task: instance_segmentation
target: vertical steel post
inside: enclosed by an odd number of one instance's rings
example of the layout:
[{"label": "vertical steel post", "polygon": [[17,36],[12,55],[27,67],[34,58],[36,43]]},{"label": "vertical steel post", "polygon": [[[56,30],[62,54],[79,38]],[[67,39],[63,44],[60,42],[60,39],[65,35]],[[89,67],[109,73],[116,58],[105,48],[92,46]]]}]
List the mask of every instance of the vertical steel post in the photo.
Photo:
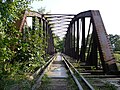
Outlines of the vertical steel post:
[{"label": "vertical steel post", "polygon": [[41,37],[42,32],[41,29],[41,18],[37,18],[39,19],[39,36]]},{"label": "vertical steel post", "polygon": [[51,43],[51,48],[52,46],[51,50],[51,54],[54,54],[55,52],[54,48],[54,44],[52,32],[50,27],[49,27],[51,40],[50,39]]},{"label": "vertical steel post", "polygon": [[68,55],[70,55],[70,28],[68,28],[68,40],[67,44],[68,48],[67,53],[68,51]]},{"label": "vertical steel post", "polygon": [[81,48],[80,57],[80,61],[84,62],[85,60],[85,18],[83,18],[81,19],[82,23],[82,41]]},{"label": "vertical steel post", "polygon": [[115,59],[113,55],[113,51],[112,51],[110,42],[107,36],[107,35],[103,22],[100,14],[99,11],[91,11],[93,22],[94,25],[96,30],[98,41],[99,43],[100,57],[103,64],[103,69],[105,73],[110,73],[111,74],[117,72],[118,72],[118,70]]},{"label": "vertical steel post", "polygon": [[74,58],[76,58],[75,55],[75,23],[74,21],[73,28],[73,48]]},{"label": "vertical steel post", "polygon": [[43,19],[42,18],[43,22],[43,36],[45,39],[45,20]]},{"label": "vertical steel post", "polygon": [[77,21],[77,42],[76,53],[77,61],[79,61],[79,18]]},{"label": "vertical steel post", "polygon": [[48,33],[47,36],[48,36],[47,41],[48,45],[47,43],[47,52],[48,54],[52,54],[52,37],[50,28],[47,26],[48,30],[47,29]]},{"label": "vertical steel post", "polygon": [[45,27],[46,27],[45,31],[45,35],[47,47],[46,46],[46,51],[49,55],[50,50],[49,52],[48,45],[50,48],[51,46],[52,45],[49,46],[49,42],[48,39],[49,41],[48,35],[49,37],[48,26],[47,20],[45,20]]},{"label": "vertical steel post", "polygon": [[72,46],[72,24],[70,27],[70,56],[73,57]]},{"label": "vertical steel post", "polygon": [[68,30],[66,35],[65,42],[64,46],[65,44],[65,53],[67,56],[67,38]]},{"label": "vertical steel post", "polygon": [[[32,30],[36,30],[35,29],[35,17],[32,17]],[[33,31],[33,32],[34,32],[35,31]]]},{"label": "vertical steel post", "polygon": [[97,38],[97,34],[94,26],[93,24],[93,43],[92,47],[93,51],[92,52],[92,62],[94,63],[92,63],[97,69],[98,62],[98,58],[97,45],[97,41],[98,43],[96,36]]},{"label": "vertical steel post", "polygon": [[96,31],[93,25],[93,29],[91,41],[89,47],[89,51],[86,63],[86,65],[91,66],[95,66],[97,70],[98,55],[97,52],[98,54],[97,49],[97,37],[96,39],[97,36]]},{"label": "vertical steel post", "polygon": [[[46,29],[45,31],[46,28],[45,25],[45,21],[43,17],[45,16],[42,16],[43,24],[43,44],[46,46],[46,37],[45,33]],[[45,48],[44,46],[45,55],[42,57],[45,58],[46,54],[46,47]]]}]

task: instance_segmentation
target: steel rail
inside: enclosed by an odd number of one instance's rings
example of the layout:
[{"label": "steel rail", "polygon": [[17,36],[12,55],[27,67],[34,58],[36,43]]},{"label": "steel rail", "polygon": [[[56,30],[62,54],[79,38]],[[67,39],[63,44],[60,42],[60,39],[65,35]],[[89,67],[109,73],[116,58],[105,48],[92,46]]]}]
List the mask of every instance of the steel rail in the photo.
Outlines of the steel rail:
[{"label": "steel rail", "polygon": [[72,67],[79,76],[79,78],[80,76],[83,82],[84,80],[84,82],[88,87],[90,90],[95,90],[84,77],[78,72],[76,68],[74,68],[74,66],[67,60],[63,54],[62,55],[64,59],[65,60],[66,60],[68,64]]},{"label": "steel rail", "polygon": [[[47,69],[51,64],[53,61],[55,57],[56,59],[56,55],[54,55],[42,68],[42,72],[40,76],[37,80],[35,84],[32,86],[32,90],[35,90],[40,87],[42,78],[47,70]],[[39,70],[35,72],[35,74],[39,72],[41,70]]]},{"label": "steel rail", "polygon": [[78,80],[77,77],[76,77],[71,69],[65,59],[63,60],[68,69],[74,80],[77,85],[79,90],[83,90],[83,89]]},{"label": "steel rail", "polygon": [[52,60],[54,56],[52,56],[48,62],[37,70],[34,74],[32,74],[33,79],[34,78],[44,69],[46,65],[48,65],[51,60]]}]

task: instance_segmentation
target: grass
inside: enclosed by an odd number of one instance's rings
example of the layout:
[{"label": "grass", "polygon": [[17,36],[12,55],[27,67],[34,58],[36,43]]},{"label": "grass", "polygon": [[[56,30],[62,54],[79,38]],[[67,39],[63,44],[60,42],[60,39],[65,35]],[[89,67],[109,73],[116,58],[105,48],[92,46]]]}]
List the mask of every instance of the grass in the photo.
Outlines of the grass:
[{"label": "grass", "polygon": [[[106,83],[101,82],[102,79],[98,78],[100,79],[96,78],[88,78],[86,79],[90,82],[88,83],[92,83],[91,84],[94,88],[96,90],[117,90],[117,87],[116,87],[108,82],[104,82]],[[120,53],[114,53],[114,55],[118,63],[117,64],[120,71]],[[73,64],[73,60],[71,60],[73,65],[76,67],[79,67],[79,64],[74,62]],[[70,80],[71,78],[70,77],[68,78],[70,81],[70,83],[74,86],[75,85],[74,80],[72,80],[74,81]],[[92,67],[92,70],[96,69],[94,68],[96,67]],[[103,86],[101,85],[100,87],[99,84],[102,84],[103,83]],[[97,83],[98,85],[98,86],[96,85]],[[76,90],[75,88],[74,90]],[[67,56],[67,58],[68,58],[68,57]]]},{"label": "grass", "polygon": [[40,89],[38,90],[46,90],[48,87],[49,82],[50,84],[50,79],[45,73],[43,77],[42,77]]},{"label": "grass", "polygon": [[[94,89],[97,90],[117,90],[117,87],[115,85],[109,84],[111,83],[106,81],[104,82],[100,81],[103,79],[99,78],[87,78],[87,79],[92,85],[93,87],[94,85]],[[100,86],[100,84],[101,84],[101,85]],[[102,84],[103,84],[103,85],[102,86]]]},{"label": "grass", "polygon": [[114,55],[117,61],[120,62],[120,54],[115,53]]},{"label": "grass", "polygon": [[67,72],[68,76],[67,80],[70,88],[72,89],[70,90],[78,90],[78,88],[75,82],[69,72],[70,71]]},{"label": "grass", "polygon": [[109,83],[106,82],[105,85],[106,88],[108,88],[108,90],[117,90],[117,88],[113,85]]},{"label": "grass", "polygon": [[115,58],[117,62],[117,66],[120,71],[120,54],[118,53],[114,53]]},{"label": "grass", "polygon": [[2,77],[4,78],[2,79],[1,79],[0,83],[2,83],[2,85],[0,85],[0,90],[3,90],[4,87],[4,90],[14,90],[18,89],[23,90],[30,90],[31,89],[32,81],[31,82],[28,78],[21,76],[23,75],[15,75],[15,77],[7,78]]}]

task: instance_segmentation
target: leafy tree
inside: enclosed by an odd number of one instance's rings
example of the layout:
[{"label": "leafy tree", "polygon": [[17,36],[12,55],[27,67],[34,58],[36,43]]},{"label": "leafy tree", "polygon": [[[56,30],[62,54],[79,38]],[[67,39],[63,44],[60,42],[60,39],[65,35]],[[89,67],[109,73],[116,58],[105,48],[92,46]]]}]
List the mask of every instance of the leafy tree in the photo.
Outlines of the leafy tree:
[{"label": "leafy tree", "polygon": [[[11,88],[12,88],[13,84],[19,84],[21,88],[23,87],[24,89],[24,84],[22,87],[20,83],[22,81],[28,80],[27,79],[27,75],[28,75],[34,72],[35,68],[44,64],[46,62],[44,62],[42,57],[45,53],[44,49],[45,47],[45,45],[43,43],[43,37],[39,37],[40,30],[38,29],[37,28],[34,32],[34,34],[31,34],[33,30],[31,30],[27,28],[24,29],[25,33],[25,35],[19,32],[18,28],[15,25],[16,21],[23,16],[23,12],[28,9],[28,5],[34,0],[1,0],[0,3],[0,42],[0,90],[7,90]],[[29,84],[25,84],[28,90],[31,87],[31,83],[27,82]],[[24,37],[26,38],[23,38]]]},{"label": "leafy tree", "polygon": [[45,7],[42,7],[38,9],[38,12],[41,14],[46,14],[50,13],[50,11],[48,12],[47,13]]},{"label": "leafy tree", "polygon": [[118,40],[115,44],[115,51],[120,51],[120,40]]},{"label": "leafy tree", "polygon": [[112,46],[115,51],[120,51],[120,35],[116,35],[110,34],[108,36],[110,41],[111,41]]},{"label": "leafy tree", "polygon": [[42,7],[38,9],[38,12],[42,14],[46,13],[45,12],[45,7]]},{"label": "leafy tree", "polygon": [[63,40],[62,40],[57,36],[54,35],[54,42],[55,48],[57,52],[62,52],[63,50],[63,42],[64,44]]}]

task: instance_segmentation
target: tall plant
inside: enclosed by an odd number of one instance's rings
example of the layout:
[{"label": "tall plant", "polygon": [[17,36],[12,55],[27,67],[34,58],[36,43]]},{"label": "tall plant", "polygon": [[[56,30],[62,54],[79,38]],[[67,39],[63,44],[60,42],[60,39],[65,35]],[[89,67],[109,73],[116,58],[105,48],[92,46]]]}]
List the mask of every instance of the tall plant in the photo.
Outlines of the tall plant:
[{"label": "tall plant", "polygon": [[0,2],[0,90],[6,89],[5,88],[5,87],[13,84],[16,83],[21,80],[23,80],[26,78],[23,76],[27,76],[27,74],[32,73],[34,72],[35,68],[36,68],[41,65],[44,64],[44,61],[42,57],[43,56],[45,52],[44,51],[45,45],[43,45],[43,38],[39,36],[40,34],[40,29],[36,29],[33,35],[32,32],[33,31],[25,27],[24,31],[26,32],[25,35],[26,39],[22,38],[25,36],[21,33],[20,33],[18,29],[16,28],[15,23],[18,19],[22,17],[22,12],[26,10],[28,8],[28,4],[32,2],[34,0],[3,0],[1,1]]}]

